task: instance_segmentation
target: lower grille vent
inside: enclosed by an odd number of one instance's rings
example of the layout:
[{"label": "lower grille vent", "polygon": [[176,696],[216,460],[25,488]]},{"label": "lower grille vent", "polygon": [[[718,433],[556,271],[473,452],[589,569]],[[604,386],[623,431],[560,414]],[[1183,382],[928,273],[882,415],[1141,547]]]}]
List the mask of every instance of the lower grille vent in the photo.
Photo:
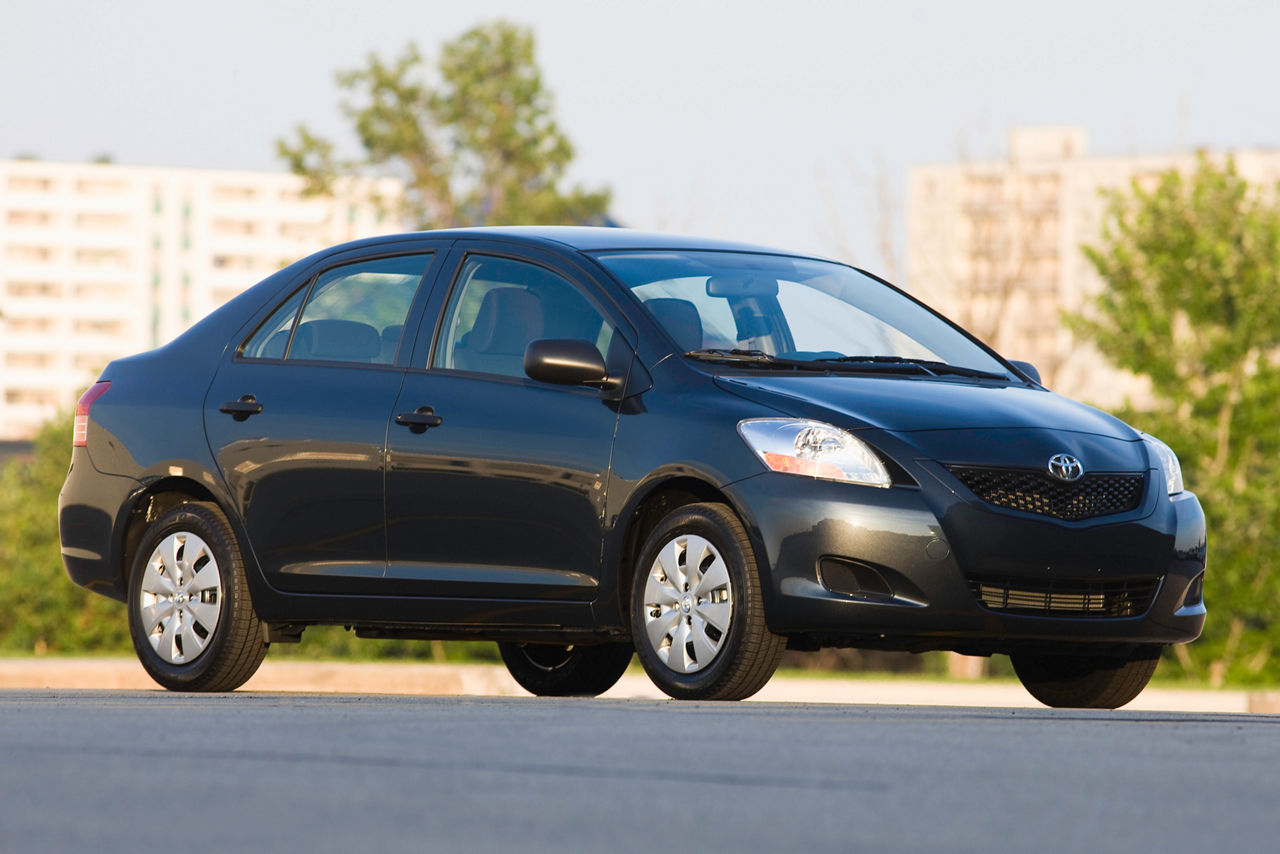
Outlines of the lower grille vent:
[{"label": "lower grille vent", "polygon": [[1159,584],[1159,578],[1148,578],[1101,582],[1059,581],[1039,581],[1022,579],[970,578],[969,583],[975,598],[986,608],[997,611],[1047,616],[1108,618],[1138,616],[1146,612],[1152,602]]}]

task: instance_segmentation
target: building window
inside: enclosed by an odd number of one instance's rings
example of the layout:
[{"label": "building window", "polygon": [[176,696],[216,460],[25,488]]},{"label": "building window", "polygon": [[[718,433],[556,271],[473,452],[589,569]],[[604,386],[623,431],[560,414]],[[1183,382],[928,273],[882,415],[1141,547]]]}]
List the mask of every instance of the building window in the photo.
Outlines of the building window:
[{"label": "building window", "polygon": [[12,297],[39,298],[57,298],[61,296],[62,290],[60,284],[44,281],[9,281],[6,290],[7,294]]},{"label": "building window", "polygon": [[80,228],[104,231],[120,231],[127,230],[130,225],[130,218],[124,214],[100,213],[81,213],[76,216],[76,225]]},{"label": "building window", "polygon": [[54,217],[53,213],[46,211],[22,210],[10,210],[6,217],[7,225],[15,227],[40,227],[52,224]]},{"label": "building window", "polygon": [[120,320],[86,319],[77,319],[74,324],[74,331],[78,333],[104,335],[122,335],[125,331],[125,322]]},{"label": "building window", "polygon": [[58,393],[44,389],[12,388],[5,391],[5,403],[12,405],[56,406],[60,403]]},{"label": "building window", "polygon": [[11,352],[5,355],[5,365],[10,368],[29,369],[47,368],[52,364],[53,358],[52,354],[39,352]]},{"label": "building window", "polygon": [[117,180],[97,179],[82,179],[76,182],[76,191],[84,195],[116,195],[125,193],[128,189],[127,182]]},{"label": "building window", "polygon": [[9,245],[6,251],[6,260],[22,263],[32,263],[47,262],[54,257],[55,251],[52,247],[21,244]]},{"label": "building window", "polygon": [[257,232],[257,224],[252,220],[222,218],[214,220],[212,227],[213,233],[222,236],[254,236]]},{"label": "building window", "polygon": [[223,270],[244,271],[253,270],[258,267],[255,256],[249,255],[217,254],[212,256],[211,263],[214,268]]},{"label": "building window", "polygon": [[221,202],[232,201],[251,201],[255,199],[257,194],[255,188],[251,186],[235,185],[219,185],[214,188],[214,199]]},{"label": "building window", "polygon": [[52,191],[53,179],[46,177],[19,175],[9,177],[7,184],[8,190],[15,192],[36,192],[40,193]]},{"label": "building window", "polygon": [[105,266],[128,267],[128,253],[124,250],[101,248],[88,248],[86,249],[78,249],[75,254],[75,259],[77,263],[88,266]]},{"label": "building window", "polygon": [[129,297],[131,290],[129,284],[117,283],[81,283],[76,286],[74,291],[76,298],[89,299],[116,300],[124,300]]},{"label": "building window", "polygon": [[6,324],[8,331],[13,334],[41,334],[50,332],[53,328],[53,320],[45,317],[9,317]]},{"label": "building window", "polygon": [[116,356],[101,354],[80,354],[75,357],[73,364],[76,369],[82,371],[96,374],[100,373]]}]

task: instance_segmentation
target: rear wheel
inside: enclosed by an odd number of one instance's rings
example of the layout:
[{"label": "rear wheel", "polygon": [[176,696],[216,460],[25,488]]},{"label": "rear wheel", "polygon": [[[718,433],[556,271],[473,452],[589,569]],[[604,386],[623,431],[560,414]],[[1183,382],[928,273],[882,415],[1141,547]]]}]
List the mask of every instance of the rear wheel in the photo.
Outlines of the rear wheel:
[{"label": "rear wheel", "polygon": [[503,661],[512,676],[524,689],[537,696],[596,696],[611,688],[623,674],[630,662],[633,652],[630,644],[602,644],[589,646],[499,642],[498,647]]},{"label": "rear wheel", "polygon": [[724,504],[700,503],[679,508],[660,521],[641,550],[632,585],[632,635],[641,661],[656,686],[676,699],[733,700],[747,698],[762,688],[775,671],[785,649],[785,638],[770,632],[765,623],[758,570],[749,538],[737,516]]},{"label": "rear wheel", "polygon": [[169,690],[210,692],[231,691],[252,677],[268,651],[262,628],[251,603],[241,553],[227,519],[216,505],[193,501],[176,507],[150,525],[139,547],[130,578],[128,609],[131,637],[140,662],[155,681]]},{"label": "rear wheel", "polygon": [[1015,671],[1023,685],[1034,698],[1050,707],[1116,709],[1132,701],[1146,686],[1158,666],[1161,646],[1143,648],[1129,656],[1080,656],[1016,653],[1010,655]]}]

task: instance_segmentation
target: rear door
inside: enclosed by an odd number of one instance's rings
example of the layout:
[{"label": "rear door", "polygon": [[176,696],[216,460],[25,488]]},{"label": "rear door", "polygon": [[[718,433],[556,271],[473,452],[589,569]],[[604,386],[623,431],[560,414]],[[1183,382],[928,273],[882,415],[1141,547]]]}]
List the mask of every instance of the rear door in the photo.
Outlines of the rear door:
[{"label": "rear door", "polygon": [[[610,373],[623,376],[630,367],[633,334],[587,276],[555,257],[533,250],[459,241],[449,273],[451,287],[438,286],[394,411],[388,439],[387,498],[388,526],[388,592],[510,601],[485,612],[486,619],[534,623],[547,617],[571,625],[577,613],[586,622],[600,580],[602,525],[617,409],[607,394],[593,388],[556,386],[531,380],[523,371],[523,349],[533,338],[577,338],[592,342],[606,358]],[[395,423],[395,418],[425,412],[429,406],[432,426]],[[553,607],[554,602],[583,604],[581,609]],[[545,603],[543,608],[518,606],[520,600]],[[459,609],[460,620],[474,611]]]},{"label": "rear door", "polygon": [[375,592],[386,563],[383,474],[387,422],[407,367],[415,322],[424,307],[434,265],[446,247],[419,243],[410,250],[341,260],[319,270],[269,313],[243,342],[232,342],[205,400],[205,425],[211,447],[247,528],[250,545],[269,583],[281,590],[307,592]]}]

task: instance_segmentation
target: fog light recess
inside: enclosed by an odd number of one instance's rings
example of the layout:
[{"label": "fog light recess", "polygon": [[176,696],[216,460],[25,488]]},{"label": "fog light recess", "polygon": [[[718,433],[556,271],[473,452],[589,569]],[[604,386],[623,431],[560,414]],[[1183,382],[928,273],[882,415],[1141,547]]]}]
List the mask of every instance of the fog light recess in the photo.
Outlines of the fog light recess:
[{"label": "fog light recess", "polygon": [[830,591],[846,595],[874,599],[893,599],[894,590],[880,572],[868,565],[837,558],[822,558],[819,563],[819,574],[821,583]]}]

